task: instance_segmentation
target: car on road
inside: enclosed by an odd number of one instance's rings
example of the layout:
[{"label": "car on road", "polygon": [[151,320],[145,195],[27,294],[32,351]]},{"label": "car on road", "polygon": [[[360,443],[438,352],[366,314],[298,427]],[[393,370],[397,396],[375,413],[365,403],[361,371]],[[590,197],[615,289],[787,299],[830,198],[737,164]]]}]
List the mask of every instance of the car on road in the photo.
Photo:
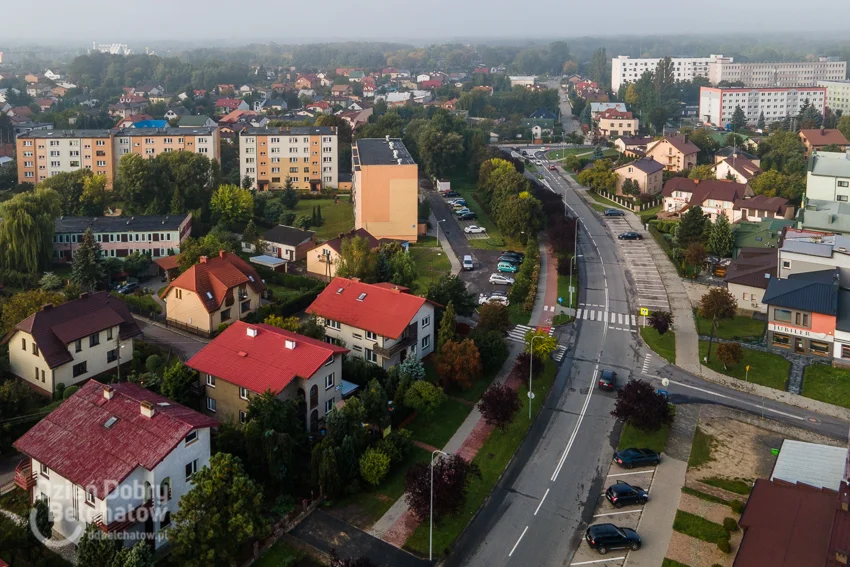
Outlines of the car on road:
[{"label": "car on road", "polygon": [[517,265],[509,262],[503,261],[499,261],[497,265],[497,272],[517,273],[518,269]]},{"label": "car on road", "polygon": [[625,468],[629,469],[638,466],[648,466],[659,465],[661,458],[660,454],[653,450],[646,448],[629,448],[615,452],[613,458],[614,462]]},{"label": "car on road", "polygon": [[472,212],[469,212],[458,215],[458,220],[465,221],[472,220],[476,220],[478,216],[474,213]]},{"label": "car on road", "polygon": [[511,285],[515,283],[514,278],[495,273],[489,277],[489,283],[496,285]]},{"label": "car on road", "polygon": [[630,549],[635,551],[641,548],[641,541],[640,537],[636,531],[630,528],[615,526],[613,523],[591,525],[586,531],[585,538],[591,548],[596,550],[601,555],[607,554],[610,549]]},{"label": "car on road", "polygon": [[465,234],[481,234],[486,233],[486,228],[476,225],[471,225],[464,227]]},{"label": "car on road", "polygon": [[618,235],[618,240],[641,240],[643,239],[642,235],[636,232],[628,231],[630,232],[625,232]]},{"label": "car on road", "polygon": [[535,165],[539,166],[543,166],[543,163],[541,159],[537,159],[535,160],[534,161]]},{"label": "car on road", "polygon": [[121,294],[129,294],[140,288],[139,287],[139,282],[131,281],[124,284],[117,288],[117,292]]},{"label": "car on road", "polygon": [[606,490],[605,495],[608,501],[617,508],[627,505],[634,504],[645,504],[648,500],[648,493],[640,487],[631,485],[624,481],[618,481]]},{"label": "car on road", "polygon": [[624,216],[624,212],[621,210],[612,208],[608,208],[603,211],[604,216]]},{"label": "car on road", "polygon": [[557,169],[556,165],[550,164],[547,169],[550,171],[556,171]]},{"label": "car on road", "polygon": [[603,370],[600,375],[598,382],[598,386],[600,390],[610,391],[614,391],[616,389],[617,375],[615,371],[609,370]]},{"label": "car on road", "polygon": [[456,191],[451,190],[446,192],[445,192],[441,195],[445,198],[455,198],[460,197],[460,194]]},{"label": "car on road", "polygon": [[474,269],[474,265],[473,260],[471,255],[465,255],[463,258],[462,262],[462,266],[464,270],[472,270]]}]

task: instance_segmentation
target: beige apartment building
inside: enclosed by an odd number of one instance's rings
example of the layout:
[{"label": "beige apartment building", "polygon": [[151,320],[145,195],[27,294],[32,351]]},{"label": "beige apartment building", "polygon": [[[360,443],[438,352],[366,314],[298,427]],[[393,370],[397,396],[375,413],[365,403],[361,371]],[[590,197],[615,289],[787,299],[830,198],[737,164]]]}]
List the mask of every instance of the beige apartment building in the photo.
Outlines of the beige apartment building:
[{"label": "beige apartment building", "polygon": [[46,304],[39,311],[18,323],[3,341],[8,344],[10,369],[12,373],[25,381],[38,391],[53,395],[59,383],[68,387],[117,369],[119,361],[129,362],[132,358],[134,337],[140,335],[141,331],[124,303],[105,291],[92,294],[83,293],[78,299],[58,305]]},{"label": "beige apartment building", "polygon": [[355,209],[355,229],[365,229],[377,239],[387,238],[416,242],[418,221],[418,167],[400,139],[390,139],[388,135],[385,139],[378,138],[356,140],[352,153],[353,174],[352,179],[352,199]]},{"label": "beige apartment building", "polygon": [[209,336],[221,325],[235,322],[259,308],[261,296],[266,287],[256,270],[235,254],[220,251],[219,256],[209,258],[205,256],[201,257],[199,263],[191,267],[171,282],[161,295],[166,304],[166,313],[168,324],[202,335]]},{"label": "beige apartment building", "polygon": [[262,191],[283,189],[288,177],[296,190],[319,191],[326,187],[338,188],[338,133],[336,127],[282,127],[266,128],[246,128],[240,132],[240,179],[251,179],[251,188]]},{"label": "beige apartment building", "polygon": [[844,80],[843,78],[839,80],[821,80],[817,82],[817,86],[826,88],[826,105],[834,111],[841,110],[843,115],[850,113],[850,80]]},{"label": "beige apartment building", "polygon": [[125,154],[134,153],[151,158],[163,153],[178,151],[187,151],[204,155],[211,159],[220,160],[219,132],[217,127],[200,127],[196,128],[130,128],[106,130],[35,130],[19,135],[16,142],[18,159],[18,182],[39,183],[60,172],[70,172],[85,168],[107,177],[107,188],[111,189],[117,174],[120,158]]}]

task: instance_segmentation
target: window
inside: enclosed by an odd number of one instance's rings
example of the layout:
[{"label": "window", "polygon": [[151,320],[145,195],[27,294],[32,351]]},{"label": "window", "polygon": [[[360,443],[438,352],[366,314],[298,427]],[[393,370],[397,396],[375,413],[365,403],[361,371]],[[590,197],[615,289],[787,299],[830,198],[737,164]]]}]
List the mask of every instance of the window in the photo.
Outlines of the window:
[{"label": "window", "polygon": [[848,200],[848,196],[846,195],[837,195],[837,201],[843,202],[847,202]]},{"label": "window", "polygon": [[830,344],[825,342],[811,340],[809,344],[809,348],[810,352],[817,354],[824,355],[830,355]]},{"label": "window", "polygon": [[207,386],[215,388],[215,378],[213,375],[207,374],[206,380],[206,384]]},{"label": "window", "polygon": [[791,262],[789,261],[782,261],[782,268],[785,269],[790,269],[791,265]]},{"label": "window", "polygon": [[80,363],[73,366],[73,377],[77,377],[86,373],[87,371],[87,362],[84,361]]},{"label": "window", "polygon": [[107,362],[108,364],[116,361],[118,357],[118,349],[113,349],[107,352]]},{"label": "window", "polygon": [[426,335],[422,340],[421,343],[421,347],[423,351],[428,348],[430,347],[430,335]]},{"label": "window", "polygon": [[247,388],[241,387],[239,389],[239,397],[244,400],[248,400],[249,398],[249,391]]},{"label": "window", "polygon": [[378,358],[376,353],[372,350],[367,348],[364,353],[364,357],[366,361],[378,364]]},{"label": "window", "polygon": [[774,309],[774,320],[778,321],[787,322],[791,323],[791,311],[783,309]]},{"label": "window", "polygon": [[196,459],[185,465],[185,477],[186,481],[189,481],[194,473],[198,472],[197,471],[198,460]]},{"label": "window", "polygon": [[97,346],[99,343],[99,332],[97,333],[93,333],[93,334],[89,336],[89,346],[92,347]]},{"label": "window", "polygon": [[366,331],[365,334],[367,339],[370,340],[375,341],[377,340],[377,336],[376,333],[370,331]]},{"label": "window", "polygon": [[95,497],[93,493],[87,491],[86,494],[86,504],[88,504],[92,506],[94,506],[95,502]]},{"label": "window", "polygon": [[225,322],[231,318],[231,309],[227,309],[221,312],[221,322]]},{"label": "window", "polygon": [[40,463],[40,470],[41,474],[47,478],[49,478],[50,470],[48,466],[44,463]]},{"label": "window", "polygon": [[207,396],[206,403],[206,407],[208,411],[215,413],[216,411],[216,400],[212,398],[208,397]]},{"label": "window", "polygon": [[325,319],[325,325],[326,327],[338,330],[340,329],[340,323],[337,321],[329,319]]},{"label": "window", "polygon": [[27,350],[26,339],[24,338],[21,339],[22,343],[22,350],[26,351]]},{"label": "window", "polygon": [[838,181],[837,184],[838,187],[842,187],[847,188],[849,185],[850,187],[850,182],[846,181]]},{"label": "window", "polygon": [[106,330],[107,335],[106,339],[108,340],[112,340],[113,338],[113,330],[111,327]]},{"label": "window", "polygon": [[335,385],[335,373],[332,373],[325,377],[325,390],[327,390],[334,387]]},{"label": "window", "polygon": [[421,326],[423,329],[429,326],[430,324],[430,316],[425,316],[427,317],[423,317],[421,321]]},{"label": "window", "polygon": [[196,429],[195,431],[191,431],[185,438],[185,442],[187,445],[192,443],[196,441],[198,437],[198,433]]},{"label": "window", "polygon": [[239,414],[239,423],[244,425],[247,421],[247,412],[240,409]]},{"label": "window", "polygon": [[334,399],[332,396],[330,399],[326,400],[325,405],[325,414],[327,414],[331,412],[334,408]]}]

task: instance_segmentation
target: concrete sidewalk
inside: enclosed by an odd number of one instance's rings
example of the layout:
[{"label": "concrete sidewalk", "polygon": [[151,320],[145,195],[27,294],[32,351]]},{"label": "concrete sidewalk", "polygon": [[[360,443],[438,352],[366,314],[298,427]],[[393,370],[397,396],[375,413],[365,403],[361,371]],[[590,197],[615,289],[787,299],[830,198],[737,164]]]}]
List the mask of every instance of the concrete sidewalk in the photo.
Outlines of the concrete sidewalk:
[{"label": "concrete sidewalk", "polygon": [[[451,275],[458,275],[461,270],[461,263],[451,246],[446,236],[444,230],[439,230],[438,242],[449,260],[451,265]],[[432,228],[428,230],[428,235],[437,236],[437,231],[438,221],[432,210],[429,219],[432,225]]]},{"label": "concrete sidewalk", "polygon": [[682,486],[684,486],[687,467],[687,462],[667,457],[657,466],[649,492],[650,498],[643,509],[637,530],[641,537],[644,546],[638,551],[629,553],[625,566],[634,567],[660,567],[664,560],[672,534],[672,527],[678,509]]}]

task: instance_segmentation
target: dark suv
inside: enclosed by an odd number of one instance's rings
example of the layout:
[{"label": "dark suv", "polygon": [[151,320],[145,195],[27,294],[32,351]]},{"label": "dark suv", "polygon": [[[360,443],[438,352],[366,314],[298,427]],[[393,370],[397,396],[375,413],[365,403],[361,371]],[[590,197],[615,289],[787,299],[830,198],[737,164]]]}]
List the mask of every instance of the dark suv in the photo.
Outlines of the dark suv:
[{"label": "dark suv", "polygon": [[660,454],[653,450],[646,448],[628,448],[614,453],[613,460],[623,467],[629,469],[638,466],[649,466],[658,465],[661,459]]},{"label": "dark suv", "polygon": [[636,531],[632,529],[623,527],[618,527],[609,523],[607,524],[599,524],[591,526],[587,529],[585,536],[586,540],[591,548],[596,550],[599,554],[604,555],[611,549],[630,549],[635,551],[641,548],[641,541],[640,537]]},{"label": "dark suv", "polygon": [[600,390],[613,391],[616,389],[617,376],[616,372],[609,370],[603,370],[600,375],[598,382],[598,386]]},{"label": "dark suv", "polygon": [[609,502],[616,507],[619,508],[625,505],[636,504],[645,504],[648,500],[648,495],[646,491],[640,487],[633,486],[623,481],[618,481],[607,489],[605,495]]},{"label": "dark suv", "polygon": [[605,217],[606,216],[624,216],[624,212],[618,209],[608,208],[610,209],[605,209],[603,213]]}]

